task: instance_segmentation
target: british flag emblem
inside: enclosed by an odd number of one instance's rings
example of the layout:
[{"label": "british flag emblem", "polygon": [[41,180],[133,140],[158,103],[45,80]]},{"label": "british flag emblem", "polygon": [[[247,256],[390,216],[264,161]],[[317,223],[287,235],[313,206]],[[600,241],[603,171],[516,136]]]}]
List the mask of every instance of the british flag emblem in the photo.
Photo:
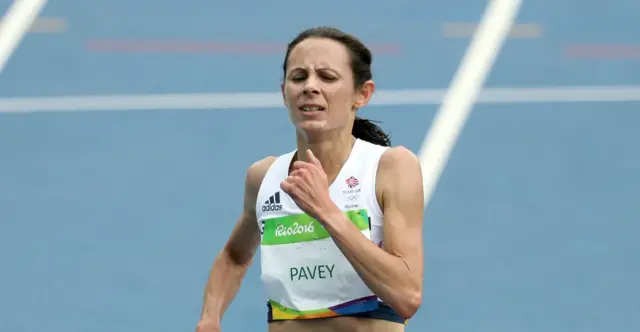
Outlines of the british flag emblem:
[{"label": "british flag emblem", "polygon": [[359,184],[359,180],[356,178],[352,176],[346,180],[346,184],[347,184],[349,188],[354,188]]}]

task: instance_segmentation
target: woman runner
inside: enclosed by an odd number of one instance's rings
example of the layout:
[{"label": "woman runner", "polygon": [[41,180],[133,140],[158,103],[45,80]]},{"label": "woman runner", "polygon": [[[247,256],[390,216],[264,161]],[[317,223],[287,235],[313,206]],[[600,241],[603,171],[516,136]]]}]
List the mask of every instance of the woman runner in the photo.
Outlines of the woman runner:
[{"label": "woman runner", "polygon": [[262,281],[266,292],[268,331],[273,332],[313,331],[318,332],[387,332],[404,331],[406,321],[415,314],[421,304],[423,272],[423,213],[424,209],[421,168],[416,156],[403,146],[391,147],[389,138],[377,125],[356,116],[357,111],[368,103],[375,89],[371,72],[372,54],[358,39],[334,28],[319,27],[304,31],[289,44],[283,64],[284,77],[281,89],[290,119],[295,127],[297,150],[277,157],[268,157],[253,164],[246,173],[244,209],[226,244],[213,263],[205,291],[203,306],[197,332],[220,332],[222,317],[234,298],[257,249],[261,248]]}]

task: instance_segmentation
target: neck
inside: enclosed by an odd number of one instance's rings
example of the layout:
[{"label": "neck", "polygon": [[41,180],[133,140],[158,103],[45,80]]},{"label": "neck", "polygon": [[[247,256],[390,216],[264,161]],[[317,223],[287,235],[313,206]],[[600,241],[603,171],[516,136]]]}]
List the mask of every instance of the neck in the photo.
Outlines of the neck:
[{"label": "neck", "polygon": [[326,134],[321,137],[314,137],[312,138],[307,135],[301,134],[297,134],[297,159],[303,161],[307,161],[306,150],[310,149],[316,158],[320,161],[330,183],[332,183],[351,153],[355,139],[350,132],[345,133]]}]

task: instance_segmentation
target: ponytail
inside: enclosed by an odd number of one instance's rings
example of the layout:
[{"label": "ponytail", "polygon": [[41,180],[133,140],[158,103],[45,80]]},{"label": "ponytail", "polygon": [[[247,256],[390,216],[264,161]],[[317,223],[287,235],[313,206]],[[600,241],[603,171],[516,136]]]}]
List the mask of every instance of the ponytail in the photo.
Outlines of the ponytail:
[{"label": "ponytail", "polygon": [[390,136],[386,133],[379,127],[369,120],[357,117],[356,116],[354,123],[352,131],[352,135],[357,138],[374,144],[388,147],[391,146]]}]

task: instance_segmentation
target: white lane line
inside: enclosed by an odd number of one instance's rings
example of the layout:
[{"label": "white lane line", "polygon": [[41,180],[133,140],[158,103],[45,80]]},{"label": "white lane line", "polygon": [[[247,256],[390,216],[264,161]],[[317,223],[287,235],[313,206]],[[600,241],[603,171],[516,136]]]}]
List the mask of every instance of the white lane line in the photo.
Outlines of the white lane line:
[{"label": "white lane line", "polygon": [[15,0],[0,21],[0,74],[11,56],[15,52],[20,42],[24,37],[48,0]]},{"label": "white lane line", "polygon": [[498,54],[508,35],[515,21],[521,4],[521,0],[490,0],[484,14],[456,73],[429,130],[426,134],[418,155],[422,168],[425,206],[427,206],[450,156],[452,150],[464,126],[470,115],[471,110],[479,95],[486,78],[491,70]]},{"label": "white lane line", "polygon": [[[94,95],[50,97],[0,98],[0,113],[64,112],[125,111],[186,110],[203,109],[207,110],[268,109],[279,109],[283,107],[282,98],[280,92],[266,93],[238,93],[161,94],[121,95]],[[555,103],[606,102],[640,102],[640,84],[629,86],[572,86],[509,88],[486,88],[481,91],[475,104]],[[416,89],[412,90],[378,90],[369,106],[429,105],[438,105],[442,102],[447,89]]]}]

